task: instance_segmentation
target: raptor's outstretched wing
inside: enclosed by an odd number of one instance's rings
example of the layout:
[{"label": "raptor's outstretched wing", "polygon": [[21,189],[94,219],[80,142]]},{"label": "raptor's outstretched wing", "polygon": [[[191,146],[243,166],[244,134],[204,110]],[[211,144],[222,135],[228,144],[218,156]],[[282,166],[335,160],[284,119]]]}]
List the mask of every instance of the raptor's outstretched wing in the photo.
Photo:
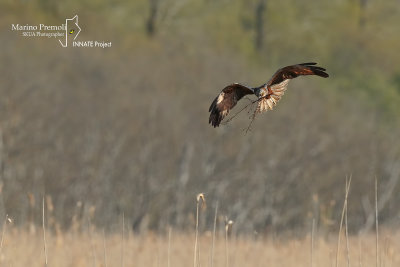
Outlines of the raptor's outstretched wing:
[{"label": "raptor's outstretched wing", "polygon": [[260,100],[257,108],[257,112],[262,112],[269,109],[273,110],[272,109],[282,97],[287,88],[287,86],[290,80],[299,76],[306,75],[315,75],[326,78],[330,76],[325,71],[325,69],[321,67],[315,66],[317,63],[312,62],[308,63],[304,63],[293,65],[287,66],[278,70],[267,83],[266,85],[268,92],[268,96],[265,98]]},{"label": "raptor's outstretched wing", "polygon": [[287,66],[278,70],[272,77],[268,82],[267,85],[269,87],[283,82],[288,79],[292,79],[302,75],[315,75],[320,76],[326,78],[330,76],[325,72],[327,70],[321,67],[315,66],[318,63],[311,62],[309,63],[304,63],[293,65]]},{"label": "raptor's outstretched wing", "polygon": [[211,105],[209,109],[210,114],[209,121],[214,127],[218,127],[220,124],[223,118],[225,118],[229,112],[229,110],[233,108],[242,97],[249,94],[254,94],[253,89],[243,85],[235,83],[228,86],[224,88],[221,92],[214,100]]}]

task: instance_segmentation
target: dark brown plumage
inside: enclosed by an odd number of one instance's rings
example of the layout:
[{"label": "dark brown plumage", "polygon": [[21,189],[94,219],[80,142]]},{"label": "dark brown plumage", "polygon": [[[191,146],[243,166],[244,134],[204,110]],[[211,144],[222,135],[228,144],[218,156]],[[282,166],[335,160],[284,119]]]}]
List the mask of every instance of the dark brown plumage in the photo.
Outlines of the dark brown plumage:
[{"label": "dark brown plumage", "polygon": [[250,94],[254,94],[253,89],[240,84],[232,84],[225,87],[222,91],[215,99],[212,103],[209,109],[210,115],[209,122],[215,127],[219,126],[223,118],[228,114],[230,109],[235,106],[238,101],[244,96]]},{"label": "dark brown plumage", "polygon": [[278,70],[267,83],[255,88],[251,88],[237,83],[229,85],[223,89],[219,95],[214,100],[209,109],[210,114],[209,123],[214,127],[218,127],[223,119],[227,116],[229,112],[244,95],[255,94],[258,98],[257,100],[258,104],[255,113],[260,113],[269,109],[272,110],[283,95],[286,90],[289,80],[304,75],[315,75],[326,78],[329,77],[324,68],[316,66],[316,63],[311,62],[309,63],[303,63],[284,67]]}]

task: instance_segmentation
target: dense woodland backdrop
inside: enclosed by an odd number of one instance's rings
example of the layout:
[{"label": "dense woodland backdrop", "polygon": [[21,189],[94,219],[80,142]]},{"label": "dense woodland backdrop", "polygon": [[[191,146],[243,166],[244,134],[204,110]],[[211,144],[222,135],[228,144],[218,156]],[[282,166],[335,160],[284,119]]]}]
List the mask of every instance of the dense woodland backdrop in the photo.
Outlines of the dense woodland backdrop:
[{"label": "dense woodland backdrop", "polygon": [[[391,227],[399,227],[400,127],[400,2],[395,0],[276,1],[272,0],[187,0],[85,1],[0,1],[0,189],[0,221],[8,214],[21,227],[41,225],[41,198],[45,195],[50,227],[70,229],[75,221],[90,221],[97,226],[112,229],[124,213],[126,224],[136,231],[154,230],[164,232],[169,226],[193,230],[196,194],[204,191],[209,206],[202,214],[201,229],[210,229],[217,201],[222,224],[224,214],[235,222],[234,231],[245,233],[301,233],[309,228],[314,217],[321,232],[337,231],[343,201],[346,176],[353,176],[349,199],[349,226],[353,233],[373,227],[374,179],[378,177],[379,210],[381,223]],[[225,85],[235,82],[256,86],[266,82],[277,68],[290,64],[315,61],[328,70],[330,78],[307,77],[291,81],[288,91],[274,111],[258,116],[249,133],[243,131],[249,124],[249,115],[244,112],[229,124],[213,130],[208,124],[208,106]],[[11,30],[11,23],[59,25],[77,13],[82,31],[77,39],[113,41],[111,49],[62,48],[56,39],[24,38]]]}]

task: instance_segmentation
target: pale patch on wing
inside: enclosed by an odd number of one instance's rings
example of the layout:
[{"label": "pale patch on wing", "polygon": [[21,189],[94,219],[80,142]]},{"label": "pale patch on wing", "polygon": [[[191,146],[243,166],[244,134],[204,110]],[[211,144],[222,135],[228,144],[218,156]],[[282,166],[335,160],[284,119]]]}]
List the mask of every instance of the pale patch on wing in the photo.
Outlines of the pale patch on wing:
[{"label": "pale patch on wing", "polygon": [[288,82],[289,84],[290,79],[286,79],[280,83],[269,86],[271,87],[269,88],[273,91],[285,91],[287,88]]},{"label": "pale patch on wing", "polygon": [[275,84],[269,87],[270,91],[272,92],[269,96],[269,98],[265,98],[265,97],[259,100],[256,112],[259,113],[269,110],[273,110],[273,107],[277,105],[278,102],[284,94],[287,88],[287,86],[290,80],[288,79],[287,79],[278,84]]},{"label": "pale patch on wing", "polygon": [[217,104],[221,103],[224,99],[224,97],[225,93],[223,92],[221,92],[218,97],[217,100]]}]

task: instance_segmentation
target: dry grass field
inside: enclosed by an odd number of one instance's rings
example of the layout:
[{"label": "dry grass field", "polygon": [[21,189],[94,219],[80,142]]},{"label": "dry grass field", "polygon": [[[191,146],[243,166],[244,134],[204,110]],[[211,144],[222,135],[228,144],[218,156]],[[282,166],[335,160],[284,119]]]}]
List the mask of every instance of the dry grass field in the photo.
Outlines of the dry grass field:
[{"label": "dry grass field", "polygon": [[[263,0],[145,0],[123,1],[91,0],[52,1],[48,0],[1,0],[0,5],[0,177],[0,267],[65,267],[112,267],[233,267],[256,266],[281,267],[400,267],[400,33],[400,0],[275,1]],[[210,104],[226,85],[236,82],[254,87],[267,82],[279,68],[302,62],[316,62],[328,71],[330,78],[304,77],[291,80],[287,93],[273,111],[257,116],[250,131],[246,134],[253,112],[250,107],[241,111],[251,100],[243,98],[217,129],[208,124]],[[60,46],[62,39],[23,35],[34,32],[16,29],[15,25],[30,28],[62,24],[75,15],[79,16],[79,29],[69,22],[65,27],[77,33],[68,37],[69,47]],[[111,48],[73,46],[72,40],[83,42],[97,41],[112,42]],[[199,212],[201,195],[203,191],[209,205]],[[227,234],[225,221],[234,220],[232,234]],[[374,233],[379,218],[379,237]]]},{"label": "dry grass field", "polygon": [[[102,230],[94,230],[82,233],[74,232],[46,233],[46,246],[48,262],[48,266],[148,266],[175,266],[194,266],[194,248],[195,236],[194,232],[185,234],[172,231],[164,236],[151,233],[136,235],[126,230],[122,241],[122,233],[104,234]],[[255,239],[242,237],[238,238],[230,238],[226,244],[223,233],[216,236],[213,262],[211,264],[212,242],[212,234],[207,232],[199,236],[198,244],[199,250],[197,266],[298,266],[376,266],[376,248],[375,235],[371,233],[365,235],[349,237],[349,255],[347,253],[345,236],[342,238],[338,265],[336,265],[337,236],[331,236],[327,238],[315,237],[313,253],[311,255],[311,235],[300,239],[281,240],[266,237]],[[45,266],[43,234],[40,228],[33,234],[8,224],[2,244],[0,266]],[[400,246],[400,232],[383,231],[380,235],[378,265],[383,267],[400,266],[399,250]]]}]

